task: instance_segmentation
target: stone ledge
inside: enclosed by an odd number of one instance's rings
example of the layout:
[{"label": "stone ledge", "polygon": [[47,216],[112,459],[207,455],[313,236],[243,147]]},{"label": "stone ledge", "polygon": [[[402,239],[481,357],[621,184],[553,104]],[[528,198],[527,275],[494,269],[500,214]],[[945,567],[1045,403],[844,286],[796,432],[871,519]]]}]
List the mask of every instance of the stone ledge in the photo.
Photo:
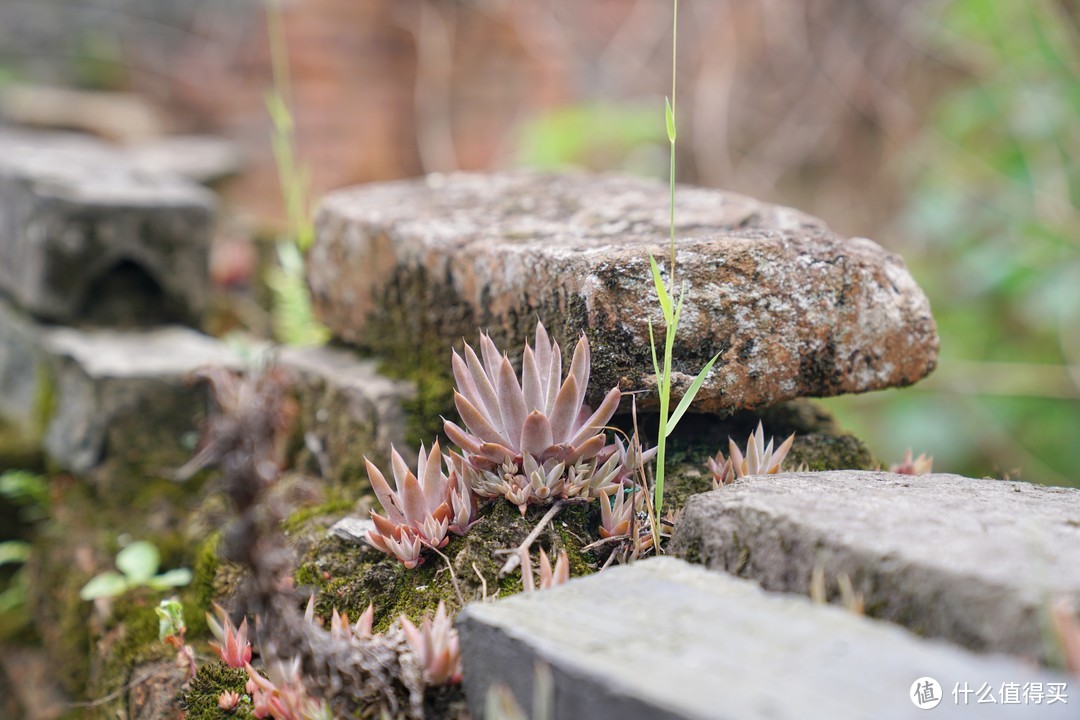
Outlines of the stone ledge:
[{"label": "stone ledge", "polygon": [[807,594],[814,568],[820,566],[834,593],[837,574],[846,573],[865,597],[868,614],[908,626],[920,634],[945,638],[974,650],[1003,652],[1047,660],[1042,620],[1050,596],[1065,595],[1080,603],[1080,491],[997,480],[976,480],[953,475],[908,476],[877,472],[838,471],[747,478],[723,489],[689,498],[673,539],[672,552],[687,559],[758,581],[767,590]]},{"label": "stone ledge", "polygon": [[[593,344],[593,396],[618,383],[625,389],[654,389],[647,322],[664,326],[649,270],[649,252],[666,266],[668,226],[667,188],[657,182],[615,175],[505,173],[489,175],[459,174],[349,188],[325,198],[318,216],[317,238],[309,259],[309,280],[320,319],[345,340],[390,353],[425,342],[432,352],[444,352],[447,345],[476,337],[478,328],[489,330],[501,346],[515,353],[540,318],[567,353],[583,330]],[[763,406],[798,397],[835,395],[914,383],[934,369],[939,341],[927,301],[899,257],[864,238],[847,239],[830,232],[822,221],[799,212],[731,193],[684,187],[677,192],[679,279],[689,292],[675,349],[676,397],[715,352],[722,355],[699,393],[695,408],[706,412]],[[645,394],[638,401],[647,409],[656,399]]]}]

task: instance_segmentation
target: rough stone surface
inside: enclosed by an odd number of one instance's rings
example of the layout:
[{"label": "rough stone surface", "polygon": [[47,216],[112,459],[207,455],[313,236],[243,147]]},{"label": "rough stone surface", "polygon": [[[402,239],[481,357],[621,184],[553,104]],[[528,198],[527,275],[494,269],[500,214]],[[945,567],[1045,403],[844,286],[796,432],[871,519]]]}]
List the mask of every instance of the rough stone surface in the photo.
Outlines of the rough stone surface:
[{"label": "rough stone surface", "polygon": [[237,357],[221,342],[186,328],[172,327],[148,331],[80,330],[64,328],[49,331],[42,344],[53,365],[56,407],[45,435],[45,447],[49,457],[63,468],[78,474],[95,474],[106,459],[115,466],[108,474],[118,479],[125,475],[121,468],[135,468],[165,478],[191,458],[209,402],[208,388],[194,384],[191,372],[210,365],[239,366]]},{"label": "rough stone surface", "polygon": [[933,716],[975,718],[1074,717],[1075,705],[955,705],[951,695],[954,684],[989,684],[996,691],[1003,683],[1068,682],[1066,677],[1036,671],[1013,658],[977,656],[945,643],[917,638],[901,628],[870,620],[836,607],[819,607],[802,598],[769,594],[749,582],[696,568],[674,558],[660,558],[619,567],[543,592],[519,595],[493,603],[473,603],[458,617],[467,694],[474,717],[481,717],[486,688],[499,681],[508,684],[522,706],[530,707],[535,662],[551,666],[554,683],[554,717],[628,720],[681,718],[739,720],[910,718],[921,716],[909,697],[912,682],[926,675],[941,683],[945,697]]},{"label": "rough stone surface", "polygon": [[[334,193],[322,203],[308,277],[320,318],[344,339],[380,349],[398,349],[411,337],[438,338],[437,349],[487,328],[505,348],[517,348],[541,318],[567,353],[583,329],[593,342],[593,396],[617,383],[627,389],[654,388],[647,322],[664,327],[649,270],[648,252],[667,265],[667,189],[659,183],[626,176],[516,174],[431,176],[422,180],[355,187]],[[712,411],[763,406],[800,396],[827,396],[914,383],[933,369],[939,343],[927,300],[900,259],[866,238],[840,238],[814,217],[735,194],[681,187],[677,195],[678,282],[688,293],[675,346],[676,394],[680,394],[712,355],[721,356],[698,396],[695,409]]]},{"label": "rough stone surface", "polygon": [[81,136],[0,131],[0,292],[39,318],[71,324],[86,322],[113,325],[142,325],[166,321],[196,323],[204,307],[208,288],[209,241],[215,203],[212,193],[174,175],[140,172],[121,151]]},{"label": "rough stone surface", "polygon": [[413,396],[415,389],[410,382],[389,379],[378,372],[376,362],[358,358],[352,351],[323,347],[306,348],[282,348],[279,357],[280,364],[294,372],[300,407],[299,425],[302,429],[304,450],[299,465],[337,482],[345,483],[366,477],[363,460],[365,455],[381,466],[388,466],[392,444],[406,457],[416,456],[404,446],[406,418],[401,402]]},{"label": "rough stone surface", "polygon": [[903,624],[922,635],[946,638],[975,650],[1005,652],[1047,660],[1042,622],[1049,598],[1059,594],[1080,602],[1080,491],[999,480],[979,480],[950,475],[905,476],[879,472],[842,471],[747,478],[721,490],[689,498],[673,539],[673,552],[689,560],[755,580],[768,590],[807,593],[814,567],[822,567],[831,595],[837,594],[835,578],[845,572],[865,598],[868,614]]}]

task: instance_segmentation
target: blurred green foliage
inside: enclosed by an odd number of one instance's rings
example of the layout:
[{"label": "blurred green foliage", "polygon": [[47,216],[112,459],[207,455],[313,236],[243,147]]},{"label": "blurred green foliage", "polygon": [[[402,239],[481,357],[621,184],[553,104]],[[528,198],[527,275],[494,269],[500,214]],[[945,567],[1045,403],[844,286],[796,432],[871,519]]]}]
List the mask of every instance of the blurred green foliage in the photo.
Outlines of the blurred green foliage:
[{"label": "blurred green foliage", "polygon": [[530,119],[520,130],[517,146],[517,163],[527,167],[554,169],[573,166],[597,170],[620,170],[637,174],[661,177],[667,169],[667,153],[662,130],[657,124],[656,107],[630,103],[590,103],[558,108]]},{"label": "blurred green foliage", "polygon": [[964,71],[960,79],[943,93],[928,117],[925,130],[900,169],[912,184],[908,203],[900,219],[905,236],[920,239],[904,251],[913,272],[930,297],[942,340],[941,363],[934,376],[915,389],[834,400],[829,404],[884,457],[898,458],[907,445],[936,456],[935,469],[975,475],[1008,475],[1041,482],[1080,485],[1080,233],[1080,8],[1058,1],[955,0],[927,19],[926,34],[932,56]]}]

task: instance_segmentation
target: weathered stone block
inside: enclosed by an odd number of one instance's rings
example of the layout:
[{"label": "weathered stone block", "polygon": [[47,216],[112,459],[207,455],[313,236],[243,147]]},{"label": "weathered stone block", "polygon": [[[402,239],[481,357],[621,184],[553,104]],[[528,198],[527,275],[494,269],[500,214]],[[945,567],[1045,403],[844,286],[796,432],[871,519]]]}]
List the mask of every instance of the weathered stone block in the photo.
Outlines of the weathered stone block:
[{"label": "weathered stone block", "polygon": [[390,379],[379,373],[377,361],[361,359],[348,350],[324,347],[298,348],[282,348],[279,355],[279,364],[292,371],[300,404],[299,426],[303,434],[304,449],[299,460],[301,465],[333,481],[347,483],[367,476],[363,460],[365,456],[384,468],[389,465],[390,447],[394,445],[407,457],[413,454],[405,446],[406,416],[402,403],[414,395],[415,389],[410,382]]},{"label": "weathered stone block", "polygon": [[486,689],[495,682],[507,683],[521,704],[529,708],[536,662],[550,665],[554,682],[554,718],[742,720],[912,718],[921,712],[912,702],[912,684],[929,675],[941,685],[944,696],[933,716],[970,718],[1073,717],[1074,704],[1013,705],[955,704],[951,693],[956,686],[988,684],[996,695],[1003,683],[1069,683],[1066,677],[1038,671],[1012,658],[978,656],[945,643],[920,639],[904,630],[833,607],[812,605],[807,599],[766,593],[750,582],[697,568],[673,558],[659,558],[615,568],[546,591],[469,605],[459,617],[466,691],[474,717],[482,718]]},{"label": "weathered stone block", "polygon": [[950,475],[907,476],[878,472],[841,471],[747,478],[721,490],[689,498],[675,532],[672,551],[681,557],[756,580],[767,590],[807,593],[814,568],[820,567],[836,595],[835,578],[845,572],[865,598],[867,613],[908,626],[919,634],[945,638],[975,650],[1005,652],[1046,660],[1048,648],[1042,624],[1049,600],[1059,594],[1080,602],[1080,491],[997,480],[979,480]]},{"label": "weathered stone block", "polygon": [[209,365],[239,366],[236,356],[219,341],[185,328],[171,327],[147,331],[50,329],[42,344],[53,366],[56,407],[45,436],[45,447],[50,458],[63,468],[80,475],[98,475],[103,462],[109,461],[108,479],[98,478],[100,482],[111,482],[127,474],[124,470],[133,468],[165,478],[191,458],[210,401],[208,389],[193,382],[191,372]]},{"label": "weathered stone block", "polygon": [[[567,353],[584,330],[593,346],[592,394],[618,384],[627,389],[654,388],[647,321],[662,329],[663,321],[649,269],[649,252],[655,255],[668,281],[668,193],[660,183],[628,177],[515,173],[511,174],[431,176],[423,180],[363,186],[332,193],[322,204],[308,275],[319,316],[342,339],[398,354],[422,338],[437,350],[487,328],[506,349],[516,351],[540,318]],[[675,349],[676,396],[684,392],[701,367],[717,352],[721,357],[699,392],[695,407],[706,412],[764,406],[800,396],[827,396],[913,383],[934,369],[939,341],[927,301],[899,257],[864,238],[847,239],[830,232],[823,222],[800,212],[729,193],[684,187],[677,192],[678,285],[687,292]],[[638,401],[647,407],[656,399],[643,396]]]},{"label": "weathered stone block", "polygon": [[0,292],[31,313],[46,320],[72,324],[85,321],[113,325],[141,325],[166,321],[196,323],[205,305],[208,288],[208,253],[215,203],[212,193],[174,175],[140,172],[120,150],[79,136],[0,131]]}]

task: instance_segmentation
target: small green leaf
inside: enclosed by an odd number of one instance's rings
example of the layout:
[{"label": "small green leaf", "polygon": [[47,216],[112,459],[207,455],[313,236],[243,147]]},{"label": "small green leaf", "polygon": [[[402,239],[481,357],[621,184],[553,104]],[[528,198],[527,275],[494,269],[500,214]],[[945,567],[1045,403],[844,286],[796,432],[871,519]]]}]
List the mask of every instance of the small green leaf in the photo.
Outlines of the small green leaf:
[{"label": "small green leaf", "polygon": [[175,599],[167,599],[161,601],[155,611],[159,618],[159,640],[172,636],[178,636],[186,630],[183,614],[183,604]]},{"label": "small green leaf", "polygon": [[665,96],[665,108],[667,135],[670,143],[673,144],[676,142],[676,126],[674,114],[674,111],[670,103],[670,99]]},{"label": "small green leaf", "polygon": [[102,597],[114,597],[124,593],[129,588],[129,583],[125,577],[114,571],[107,571],[94,577],[80,590],[79,597],[83,600],[92,600]]},{"label": "small green leaf", "polygon": [[26,562],[30,554],[30,544],[24,541],[11,540],[9,541],[0,542],[0,566],[7,564],[20,564]]},{"label": "small green leaf", "polygon": [[21,470],[10,470],[0,473],[0,496],[4,497],[19,505],[25,506],[35,504],[44,508],[48,506],[50,501],[48,485],[46,479],[37,474]]},{"label": "small green leaf", "polygon": [[154,589],[161,590],[173,587],[179,587],[184,586],[190,583],[192,579],[192,572],[186,568],[174,569],[153,577],[145,583]]},{"label": "small green leaf", "polygon": [[116,566],[134,585],[144,584],[156,574],[160,564],[160,554],[157,548],[151,543],[144,541],[137,541],[128,545],[119,552],[116,558]]},{"label": "small green leaf", "polygon": [[697,376],[673,413],[670,418],[666,430],[666,435],[670,435],[679,420],[689,407],[704,381],[709,372],[719,356],[718,352],[706,365]]},{"label": "small green leaf", "polygon": [[650,254],[650,262],[653,279],[659,301],[664,315],[665,321],[670,326],[672,322],[672,311],[671,298],[663,281],[658,264],[656,262],[654,257]]}]

